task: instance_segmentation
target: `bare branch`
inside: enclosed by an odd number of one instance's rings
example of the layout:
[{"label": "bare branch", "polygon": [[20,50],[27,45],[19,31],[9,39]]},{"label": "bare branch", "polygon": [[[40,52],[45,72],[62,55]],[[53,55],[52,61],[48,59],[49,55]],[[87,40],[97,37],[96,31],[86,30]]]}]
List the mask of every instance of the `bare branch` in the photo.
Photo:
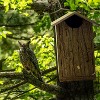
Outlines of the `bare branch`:
[{"label": "bare branch", "polygon": [[7,92],[5,91],[11,90],[20,86],[26,83],[27,82],[23,81],[10,87],[4,88],[6,89],[1,89],[0,93]]},{"label": "bare branch", "polygon": [[18,24],[14,25],[16,24],[10,25],[4,24],[0,24],[0,28],[1,26],[10,27],[21,27],[25,26],[34,25],[36,23],[31,23],[27,24]]},{"label": "bare branch", "polygon": [[17,37],[10,35],[6,35],[7,37],[12,39],[19,40],[30,40],[31,37],[26,37],[20,36],[22,37]]},{"label": "bare branch", "polygon": [[[64,95],[66,92],[66,90],[58,86],[48,84],[44,82],[39,81],[37,78],[32,75],[31,75],[27,72],[26,74],[14,72],[0,72],[0,77],[4,78],[8,78],[17,79],[25,80],[25,82],[29,83],[35,86],[40,89],[53,94],[58,95]],[[9,89],[10,88],[2,90],[3,91],[5,91]]]},{"label": "bare branch", "polygon": [[43,71],[42,74],[43,75],[44,75],[56,70],[57,68],[57,66],[55,66],[53,67]]},{"label": "bare branch", "polygon": [[57,79],[57,75],[54,76],[54,77],[47,81],[47,83],[48,83],[56,79]]},{"label": "bare branch", "polygon": [[12,91],[11,89],[4,98],[3,100],[7,100],[8,97]]},{"label": "bare branch", "polygon": [[23,81],[24,77],[23,73],[19,72],[21,73],[17,72],[0,72],[0,78],[7,78],[18,79],[22,79]]},{"label": "bare branch", "polygon": [[26,75],[25,73],[25,79],[28,83],[32,84],[38,88],[42,90],[50,93],[53,94],[62,96],[62,95],[66,94],[67,91],[64,89],[58,86],[45,83],[45,82],[40,81],[35,77],[33,77],[27,73]]},{"label": "bare branch", "polygon": [[[13,71],[14,69],[10,70],[5,70],[7,71],[3,70],[1,71],[0,74],[0,78],[6,78],[19,79],[24,79],[24,76],[22,72],[15,72]],[[43,75],[44,75],[57,69],[56,65],[55,67],[53,67],[49,69],[43,71],[42,74]]]},{"label": "bare branch", "polygon": [[[34,89],[36,88],[31,88],[33,89],[30,89],[26,91],[24,91],[21,93],[12,98],[11,100],[14,100],[21,97],[22,96],[26,94],[24,93],[26,93],[33,90]],[[19,90],[18,92],[20,92]]]}]

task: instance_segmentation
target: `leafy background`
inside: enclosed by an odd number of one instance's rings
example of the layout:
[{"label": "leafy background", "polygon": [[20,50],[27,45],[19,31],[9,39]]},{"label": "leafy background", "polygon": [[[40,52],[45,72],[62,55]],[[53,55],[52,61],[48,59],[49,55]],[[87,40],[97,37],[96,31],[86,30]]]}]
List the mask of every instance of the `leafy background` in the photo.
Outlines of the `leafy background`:
[{"label": "leafy background", "polygon": [[[31,9],[30,5],[36,1],[30,0],[0,0],[0,6],[3,10],[0,11],[0,67],[0,71],[5,70],[11,70],[19,72],[23,71],[22,70],[22,66],[19,59],[19,49],[18,40],[26,41],[31,40],[31,47],[34,51],[39,62],[39,66],[42,72],[43,71],[52,67],[56,66],[56,60],[54,46],[54,37],[53,28],[51,25],[51,20],[49,15],[46,11],[42,13],[44,14],[40,15],[38,13]],[[51,98],[55,97],[54,95],[47,93],[36,88],[32,85],[30,84],[26,84],[24,85],[17,88],[18,89],[10,90],[7,94],[6,92],[1,94],[0,95],[0,100],[6,100],[6,98],[10,99],[11,100],[30,100],[28,99],[35,100],[48,100]],[[79,11],[90,19],[95,21],[96,23],[100,24],[100,1],[98,0],[73,0],[67,0],[64,2],[64,6],[66,9],[65,14],[69,11]],[[56,84],[56,74],[56,70],[52,72],[47,74],[43,77],[45,81],[50,83],[51,84]],[[10,86],[19,82],[19,80],[1,79],[0,80],[0,89]],[[100,72],[100,50],[97,50],[94,52],[95,58],[96,73]],[[96,34],[96,36],[94,39],[94,43],[98,44],[99,42],[100,44],[100,25],[98,26],[93,26],[93,30]],[[97,93],[96,98],[98,100],[100,99],[100,95],[98,94]]]}]

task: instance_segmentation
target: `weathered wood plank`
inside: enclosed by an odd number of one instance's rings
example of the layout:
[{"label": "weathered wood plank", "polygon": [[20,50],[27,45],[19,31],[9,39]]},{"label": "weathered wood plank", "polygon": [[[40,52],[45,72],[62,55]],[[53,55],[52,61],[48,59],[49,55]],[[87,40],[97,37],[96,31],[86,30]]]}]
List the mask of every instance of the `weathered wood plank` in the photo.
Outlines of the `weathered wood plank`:
[{"label": "weathered wood plank", "polygon": [[[87,33],[89,34],[90,39],[90,43],[91,49],[88,55],[89,55],[90,65],[89,67],[90,73],[91,78],[92,76],[95,76],[95,65],[94,60],[95,62],[94,55],[94,42],[93,44],[94,35],[92,27],[92,24],[90,23],[88,23],[88,26],[90,26]],[[95,78],[96,77],[94,77],[94,78]]]},{"label": "weathered wood plank", "polygon": [[89,39],[87,38],[88,36],[86,29],[86,26],[83,25],[85,25],[85,21],[83,19],[83,23],[81,29],[82,29],[81,34],[82,32],[83,44],[82,48],[83,46],[83,52],[84,50],[83,54],[83,58],[85,66],[84,71],[85,71],[85,75],[88,76],[89,76],[89,65],[88,64],[89,60],[88,55],[88,50],[87,52],[88,49],[86,48],[90,48],[89,45]]},{"label": "weathered wood plank", "polygon": [[75,74],[74,70],[73,57],[73,41],[72,28],[68,27],[66,23],[66,29],[65,27],[66,34],[68,37],[69,45],[68,43],[69,47],[69,53],[67,52],[69,54],[69,58],[70,70],[70,75],[72,78]]},{"label": "weathered wood plank", "polygon": [[[84,20],[83,27],[83,32],[84,34],[83,34],[85,38],[86,47],[88,59],[88,61],[86,61],[87,65],[88,65],[87,69],[88,71],[88,75],[92,77],[92,75],[94,72],[94,65],[92,64],[94,56],[93,43],[93,36],[94,38],[93,34],[94,35],[92,30],[90,30],[92,27],[92,25],[88,22]],[[88,26],[88,28],[85,27]],[[88,34],[85,34],[86,32]]]},{"label": "weathered wood plank", "polygon": [[79,58],[81,69],[83,70],[81,70],[83,78],[85,75],[85,69],[84,71],[86,64],[85,66],[84,58],[85,60],[84,54],[85,56],[85,52],[84,48],[85,48],[84,44],[84,40],[83,37],[84,39],[82,32],[82,28],[80,26],[79,31],[78,39],[79,41],[79,56],[80,60]]},{"label": "weathered wood plank", "polygon": [[72,34],[73,36],[73,52],[74,58],[73,56],[74,62],[75,76],[78,77],[76,76],[81,76],[81,69],[79,61],[79,57],[78,46],[79,48],[78,43],[78,29],[77,28],[73,28]]},{"label": "weathered wood plank", "polygon": [[[67,35],[65,29],[66,26],[65,25],[64,21],[61,26],[62,26],[62,31],[63,31],[62,38],[63,38],[61,42],[62,42],[62,45],[63,45],[64,57],[63,57],[63,60],[64,60],[64,65],[63,68],[64,69],[63,72],[66,75],[64,77],[70,76],[70,64],[69,64],[69,41],[68,40],[69,37],[68,37],[68,34]],[[65,26],[65,27],[64,26]],[[62,41],[63,41],[63,42]]]},{"label": "weathered wood plank", "polygon": [[[59,39],[61,36],[60,29],[60,25],[57,25],[56,28],[56,42],[57,54],[57,58],[58,70],[58,75],[60,72],[59,78],[60,80],[62,76],[63,78],[63,73],[61,72],[63,72],[61,67],[61,63],[58,63],[62,61],[61,60],[59,56],[60,52],[61,54],[60,50],[61,52],[61,47]],[[59,48],[59,49],[58,50],[58,48]]]}]

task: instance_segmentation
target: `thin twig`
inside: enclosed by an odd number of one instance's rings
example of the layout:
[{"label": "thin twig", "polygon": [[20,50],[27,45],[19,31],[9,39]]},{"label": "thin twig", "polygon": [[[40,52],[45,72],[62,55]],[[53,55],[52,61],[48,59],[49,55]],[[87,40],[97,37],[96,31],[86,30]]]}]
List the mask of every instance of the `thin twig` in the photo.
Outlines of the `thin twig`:
[{"label": "thin twig", "polygon": [[47,81],[47,83],[48,83],[56,79],[57,79],[57,75],[54,76],[54,77]]},{"label": "thin twig", "polygon": [[36,88],[36,87],[29,90],[23,92],[17,95],[10,100],[14,100],[22,96],[26,93],[30,91],[31,91]]},{"label": "thin twig", "polygon": [[16,24],[10,25],[4,24],[0,24],[0,28],[1,26],[10,27],[21,27],[25,26],[34,25],[36,23],[30,23],[26,24],[18,24],[14,25]]},{"label": "thin twig", "polygon": [[43,77],[44,75],[56,70],[57,68],[57,66],[54,66],[54,67],[47,69],[42,72]]},{"label": "thin twig", "polygon": [[13,90],[13,89],[18,87],[26,83],[26,81],[23,81],[10,87],[4,88],[6,89],[1,89],[0,93],[1,93],[5,92],[9,90]]},{"label": "thin twig", "polygon": [[57,0],[59,5],[60,9],[62,8],[61,4],[59,0]]},{"label": "thin twig", "polygon": [[31,37],[26,37],[20,36],[22,37],[16,37],[8,35],[6,36],[9,38],[19,40],[30,40]]},{"label": "thin twig", "polygon": [[11,89],[4,98],[3,100],[7,100],[8,97],[12,91]]}]

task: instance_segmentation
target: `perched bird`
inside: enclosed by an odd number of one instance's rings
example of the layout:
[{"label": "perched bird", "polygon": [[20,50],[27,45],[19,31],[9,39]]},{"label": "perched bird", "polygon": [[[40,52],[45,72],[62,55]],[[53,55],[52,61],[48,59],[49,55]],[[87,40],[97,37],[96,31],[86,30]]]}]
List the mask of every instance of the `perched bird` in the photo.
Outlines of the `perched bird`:
[{"label": "perched bird", "polygon": [[18,41],[20,45],[19,56],[20,54],[20,60],[22,64],[25,69],[26,70],[30,72],[32,72],[32,73],[35,77],[41,81],[44,81],[42,79],[40,70],[38,65],[38,61],[34,53],[30,48],[29,46],[30,42],[30,41],[26,43],[22,43]]}]

